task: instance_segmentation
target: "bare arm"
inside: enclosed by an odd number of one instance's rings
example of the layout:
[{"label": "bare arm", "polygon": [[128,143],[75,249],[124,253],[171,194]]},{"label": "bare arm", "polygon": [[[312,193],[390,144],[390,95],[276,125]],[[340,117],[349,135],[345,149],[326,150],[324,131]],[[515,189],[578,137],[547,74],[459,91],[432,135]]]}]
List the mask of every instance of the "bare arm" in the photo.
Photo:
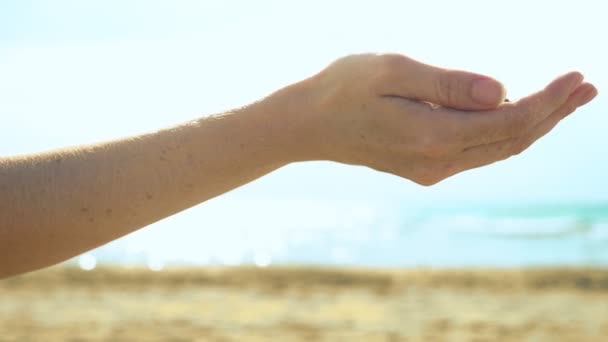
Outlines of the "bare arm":
[{"label": "bare arm", "polygon": [[593,86],[582,82],[582,76],[574,73],[562,77],[540,92],[520,101],[498,106],[505,94],[499,83],[487,78],[484,87],[473,90],[473,82],[482,76],[432,67],[401,56],[359,55],[339,60],[315,76],[283,89],[252,105],[220,115],[199,119],[179,126],[120,140],[29,155],[0,159],[0,278],[41,268],[67,259],[235,188],[292,162],[310,160],[332,160],[345,163],[363,165],[401,176],[422,184],[432,184],[456,173],[506,158],[521,151],[547,132],[562,118],[593,98],[597,92]]},{"label": "bare arm", "polygon": [[0,162],[0,276],[38,268],[61,261],[107,242],[237,187],[276,169],[288,162],[288,121],[290,100],[276,94],[271,101],[260,102],[232,112],[200,119],[177,126],[142,135],[109,142],[5,159]]}]

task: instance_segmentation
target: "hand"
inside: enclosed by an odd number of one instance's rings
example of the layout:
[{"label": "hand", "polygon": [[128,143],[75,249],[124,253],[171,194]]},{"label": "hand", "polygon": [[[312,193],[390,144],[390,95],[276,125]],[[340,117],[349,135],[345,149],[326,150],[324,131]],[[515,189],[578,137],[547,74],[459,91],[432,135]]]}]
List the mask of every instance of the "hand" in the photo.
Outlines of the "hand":
[{"label": "hand", "polygon": [[484,76],[432,67],[398,55],[359,55],[341,59],[313,77],[285,88],[261,101],[236,110],[144,134],[91,145],[84,145],[27,155],[0,158],[0,278],[44,267],[92,249],[144,226],[243,185],[292,161],[322,159],[367,166],[408,178],[421,184],[430,185],[460,171],[491,163],[522,151],[579,106],[591,100],[598,93],[592,85],[582,83],[582,75],[573,72],[556,80],[544,90],[514,103],[503,104],[504,90],[498,82]]},{"label": "hand", "polygon": [[315,76],[305,81],[313,92],[313,108],[306,117],[310,123],[303,134],[312,142],[304,159],[323,159],[365,166],[404,177],[422,185],[431,185],[459,172],[489,164],[520,153],[553,128],[560,120],[591,100],[598,94],[593,84],[583,83],[583,76],[577,72],[572,72],[558,78],[541,91],[515,102],[503,103],[505,94],[502,84],[488,77],[462,71],[448,70],[426,65],[400,55],[369,55],[349,56],[337,61]]}]

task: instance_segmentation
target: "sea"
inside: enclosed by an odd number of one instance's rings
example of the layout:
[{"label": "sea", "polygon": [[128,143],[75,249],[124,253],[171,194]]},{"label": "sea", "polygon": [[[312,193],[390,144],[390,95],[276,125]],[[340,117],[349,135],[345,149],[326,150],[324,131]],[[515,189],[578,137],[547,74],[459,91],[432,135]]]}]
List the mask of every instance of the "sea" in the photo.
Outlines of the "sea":
[{"label": "sea", "polygon": [[71,260],[87,271],[99,265],[118,265],[126,267],[145,266],[156,272],[172,266],[251,265],[262,267],[273,265],[315,265],[381,267],[429,267],[433,268],[571,266],[608,267],[608,203],[557,202],[553,203],[466,203],[454,205],[375,203],[344,201],[294,200],[249,200],[210,202],[145,228]]}]

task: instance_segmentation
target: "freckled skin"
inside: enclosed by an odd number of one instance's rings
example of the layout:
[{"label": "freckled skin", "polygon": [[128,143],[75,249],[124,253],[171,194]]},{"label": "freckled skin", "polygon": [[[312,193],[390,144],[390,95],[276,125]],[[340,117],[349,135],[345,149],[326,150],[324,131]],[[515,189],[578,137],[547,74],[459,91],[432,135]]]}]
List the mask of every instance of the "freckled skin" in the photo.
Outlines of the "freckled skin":
[{"label": "freckled skin", "polygon": [[[238,187],[290,163],[312,160],[326,160],[359,165],[394,174],[424,185],[431,185],[458,172],[492,163],[518,153],[549,131],[564,117],[593,98],[598,92],[590,83],[582,83],[582,74],[571,73],[559,78],[542,91],[516,102],[504,104],[504,91],[498,82],[477,74],[433,67],[399,55],[364,54],[342,58],[312,77],[284,88],[256,103],[225,113],[202,118],[176,126],[145,134],[97,144],[78,146],[28,155],[0,158],[0,278],[34,270],[60,262]],[[471,87],[480,77],[498,91],[489,103],[487,96],[483,104],[472,97]]]},{"label": "freckled skin", "polygon": [[[141,136],[91,146],[70,148],[33,155],[0,159],[0,189],[7,189],[0,194],[0,273],[0,278],[48,266],[84,252],[248,182],[284,165],[284,157],[273,146],[287,146],[285,142],[264,137],[279,135],[269,131],[279,129],[279,122],[269,126],[261,123],[271,120],[270,115],[278,115],[268,109],[268,104],[258,104],[213,118],[205,118]],[[264,131],[252,129],[240,130],[245,127],[269,127]],[[38,195],[30,195],[34,187]]]}]

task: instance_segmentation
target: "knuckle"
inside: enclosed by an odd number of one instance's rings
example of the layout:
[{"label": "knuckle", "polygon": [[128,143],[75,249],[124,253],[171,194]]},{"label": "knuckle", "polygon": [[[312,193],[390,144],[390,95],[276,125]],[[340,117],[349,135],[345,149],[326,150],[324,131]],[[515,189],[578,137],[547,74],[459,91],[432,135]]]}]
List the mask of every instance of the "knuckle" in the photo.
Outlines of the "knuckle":
[{"label": "knuckle", "polygon": [[437,79],[435,85],[435,95],[436,99],[442,103],[451,103],[451,99],[453,91],[453,87],[452,83],[448,77],[447,78],[443,72]]},{"label": "knuckle", "polygon": [[407,58],[404,56],[397,54],[383,54],[377,56],[377,65],[373,74],[372,80],[374,81],[371,83],[377,86],[381,86],[393,79],[396,71],[402,69],[402,65],[406,62]]},{"label": "knuckle", "polygon": [[407,61],[407,57],[403,56],[404,55],[390,53],[388,54],[383,54],[379,56],[379,58],[381,62],[382,68],[386,70],[396,70],[394,69],[400,67]]},{"label": "knuckle", "polygon": [[448,71],[440,72],[435,82],[435,88],[434,90],[436,99],[443,104],[451,104],[455,103],[458,99],[460,94],[464,91],[462,82],[460,82],[458,78]]}]

